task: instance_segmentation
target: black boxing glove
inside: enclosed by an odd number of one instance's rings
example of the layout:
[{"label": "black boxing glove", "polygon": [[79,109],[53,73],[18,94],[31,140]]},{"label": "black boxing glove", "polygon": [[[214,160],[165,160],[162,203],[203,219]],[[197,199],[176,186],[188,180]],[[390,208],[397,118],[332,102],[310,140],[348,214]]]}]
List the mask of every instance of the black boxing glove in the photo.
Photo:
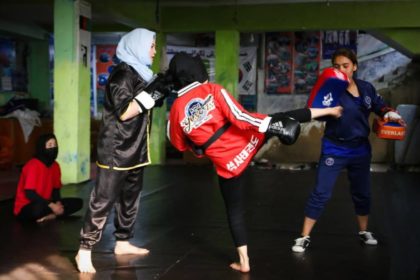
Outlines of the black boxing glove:
[{"label": "black boxing glove", "polygon": [[152,80],[148,83],[143,91],[136,95],[135,100],[139,105],[142,111],[148,110],[154,107],[160,107],[164,104],[164,99],[172,92],[173,88],[173,84],[170,76],[162,73],[158,73],[160,74],[155,75]]},{"label": "black boxing glove", "polygon": [[172,76],[166,73],[165,74],[161,73],[160,73],[155,76],[155,77],[146,87],[145,91],[149,93],[154,100],[155,102],[155,106],[160,108],[163,104],[166,97],[167,98],[172,91],[173,91],[174,87],[172,80]]},{"label": "black boxing glove", "polygon": [[276,113],[271,115],[271,119],[267,129],[266,133],[269,137],[273,136],[277,136],[281,142],[286,145],[291,145],[295,143],[300,133],[300,123],[296,120],[292,118],[284,113]]}]

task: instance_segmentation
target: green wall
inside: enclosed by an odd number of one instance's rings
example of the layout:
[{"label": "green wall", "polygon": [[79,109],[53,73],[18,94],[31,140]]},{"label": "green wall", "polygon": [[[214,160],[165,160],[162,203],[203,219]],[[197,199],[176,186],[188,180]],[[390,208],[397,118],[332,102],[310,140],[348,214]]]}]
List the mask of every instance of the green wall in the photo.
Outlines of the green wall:
[{"label": "green wall", "polygon": [[[166,157],[165,153],[166,137],[166,101],[161,108],[154,108],[152,112],[152,122],[150,138],[150,152],[152,164],[164,164]],[[160,72],[163,52],[167,49],[163,47],[165,46],[166,42],[165,34],[161,33],[157,33],[156,43],[157,49],[156,55],[154,59],[152,68],[154,73]]]},{"label": "green wall", "polygon": [[210,7],[201,6],[187,7],[167,7],[162,10],[161,21],[161,27],[163,31],[178,32],[202,32],[223,29],[236,29],[243,32],[258,31],[262,32],[284,30],[292,31],[297,30],[342,29],[362,29],[399,28],[420,28],[420,1],[368,1],[346,2],[326,2],[315,3],[298,3],[253,5]]},{"label": "green wall", "polygon": [[37,98],[39,103],[39,109],[44,110],[50,110],[50,98],[50,85],[49,78],[50,80],[49,57],[49,45],[48,41],[32,40],[29,43],[28,70],[28,91],[32,98]]},{"label": "green wall", "polygon": [[89,61],[87,66],[83,66],[78,57],[79,46],[78,35],[78,27],[75,23],[77,9],[76,8],[77,1],[69,0],[55,0],[54,13],[54,40],[55,44],[54,63],[54,131],[57,137],[59,144],[59,153],[58,160],[61,166],[63,183],[76,183],[90,179],[90,78]]},{"label": "green wall", "polygon": [[238,31],[232,30],[220,30],[216,32],[215,61],[215,78],[217,83],[225,87],[227,91],[236,97],[238,96],[237,90],[239,75],[238,71],[239,67],[239,59],[240,35]]}]

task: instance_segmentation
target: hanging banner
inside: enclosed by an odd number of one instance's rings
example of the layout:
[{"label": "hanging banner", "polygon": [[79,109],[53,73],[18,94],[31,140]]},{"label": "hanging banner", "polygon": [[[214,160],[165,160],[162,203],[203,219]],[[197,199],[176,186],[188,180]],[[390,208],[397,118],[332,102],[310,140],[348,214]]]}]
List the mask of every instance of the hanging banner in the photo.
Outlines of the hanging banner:
[{"label": "hanging banner", "polygon": [[256,95],[256,59],[257,47],[244,47],[240,49],[240,55],[239,59],[240,63],[239,68],[239,84],[238,86],[240,95]]},{"label": "hanging banner", "polygon": [[[240,63],[238,71],[239,71],[239,80],[238,82],[239,94],[244,95],[256,95],[256,47],[244,47],[240,49],[239,59]],[[215,79],[215,53],[213,47],[195,47],[173,46],[167,46],[167,59],[169,62],[175,54],[180,52],[184,52],[193,56],[199,55],[203,61],[206,66],[209,76],[209,81],[214,83]]]}]

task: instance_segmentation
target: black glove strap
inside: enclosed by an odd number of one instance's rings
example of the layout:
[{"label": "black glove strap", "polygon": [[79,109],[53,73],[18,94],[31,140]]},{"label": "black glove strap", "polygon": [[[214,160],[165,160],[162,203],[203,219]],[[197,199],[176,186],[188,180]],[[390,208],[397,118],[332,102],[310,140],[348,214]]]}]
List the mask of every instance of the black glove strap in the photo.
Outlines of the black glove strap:
[{"label": "black glove strap", "polygon": [[147,110],[144,106],[139,100],[135,99],[134,99],[140,107],[142,111],[142,112],[146,112]]}]

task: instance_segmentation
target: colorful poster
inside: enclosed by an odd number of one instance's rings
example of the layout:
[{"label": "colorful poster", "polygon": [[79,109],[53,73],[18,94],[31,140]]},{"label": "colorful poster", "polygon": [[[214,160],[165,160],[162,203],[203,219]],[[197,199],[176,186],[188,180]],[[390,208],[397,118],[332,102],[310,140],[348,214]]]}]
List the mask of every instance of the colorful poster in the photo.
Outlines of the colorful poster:
[{"label": "colorful poster", "polygon": [[323,32],[322,41],[322,59],[330,59],[335,50],[339,48],[347,48],[352,49],[357,54],[357,31],[345,30],[329,30]]},{"label": "colorful poster", "polygon": [[266,47],[265,70],[265,91],[269,94],[289,94],[293,92],[292,83],[293,79],[292,74],[293,42],[293,32],[276,32],[274,33],[266,33]]},{"label": "colorful poster", "polygon": [[96,91],[96,105],[93,115],[96,116],[101,112],[103,107],[105,95],[105,86],[107,82],[109,75],[112,71],[115,66],[120,62],[116,55],[116,45],[95,45],[96,53],[96,60],[95,67],[93,72],[95,77]]},{"label": "colorful poster", "polygon": [[319,75],[320,55],[321,48],[320,45],[320,32],[295,32],[293,55],[293,76],[294,94],[309,94]]},{"label": "colorful poster", "polygon": [[113,68],[119,61],[116,55],[116,45],[96,45],[96,70],[97,74],[96,85],[98,89],[104,89],[108,78],[110,73],[112,72]]}]

